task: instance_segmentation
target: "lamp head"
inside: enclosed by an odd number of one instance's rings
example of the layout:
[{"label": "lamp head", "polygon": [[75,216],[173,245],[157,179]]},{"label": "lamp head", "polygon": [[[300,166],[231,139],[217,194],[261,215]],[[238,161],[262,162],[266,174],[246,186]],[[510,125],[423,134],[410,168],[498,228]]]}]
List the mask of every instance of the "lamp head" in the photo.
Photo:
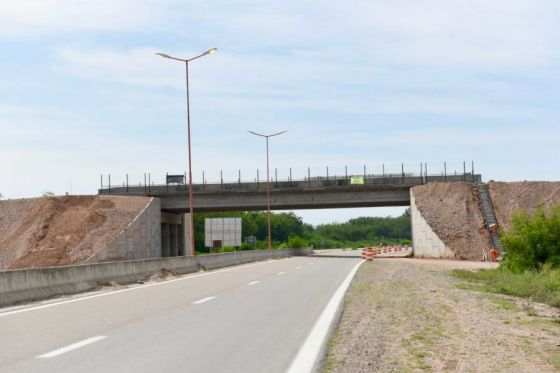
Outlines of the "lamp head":
[{"label": "lamp head", "polygon": [[157,55],[161,57],[168,58],[173,58],[169,55],[164,53],[154,53]]},{"label": "lamp head", "polygon": [[212,48],[208,50],[203,53],[204,55],[213,54],[217,52],[217,48]]}]

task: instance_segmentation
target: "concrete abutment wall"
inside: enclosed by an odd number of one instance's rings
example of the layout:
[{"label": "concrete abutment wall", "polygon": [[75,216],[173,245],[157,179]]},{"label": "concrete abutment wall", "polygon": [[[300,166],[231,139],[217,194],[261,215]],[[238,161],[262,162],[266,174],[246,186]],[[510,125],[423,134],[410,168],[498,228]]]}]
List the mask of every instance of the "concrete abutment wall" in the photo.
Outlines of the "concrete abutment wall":
[{"label": "concrete abutment wall", "polygon": [[151,198],[146,206],[133,220],[126,228],[122,231],[103,249],[97,252],[84,262],[86,263],[92,263],[127,259],[130,260],[156,258],[161,257],[161,202],[159,198]]},{"label": "concrete abutment wall", "polygon": [[453,258],[456,256],[453,252],[438,236],[432,229],[428,223],[424,218],[416,205],[416,202],[412,190],[411,191],[411,217],[413,246],[413,255],[417,257],[442,258]]}]

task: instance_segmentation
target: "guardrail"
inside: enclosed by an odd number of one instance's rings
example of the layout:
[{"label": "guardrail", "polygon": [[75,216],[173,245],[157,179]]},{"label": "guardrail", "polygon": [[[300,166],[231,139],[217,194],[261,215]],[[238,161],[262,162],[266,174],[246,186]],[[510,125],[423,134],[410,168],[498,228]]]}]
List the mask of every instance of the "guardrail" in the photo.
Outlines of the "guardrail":
[{"label": "guardrail", "polygon": [[261,260],[281,258],[312,254],[312,249],[286,249],[282,250],[267,250],[241,251],[229,253],[194,256],[160,258],[141,260],[110,262],[82,265],[16,270],[0,271],[0,307],[26,302],[44,299],[59,295],[83,292],[94,289],[101,283],[113,281],[120,283],[130,283],[145,279],[146,275],[159,274],[167,270],[181,274],[193,273],[202,269],[207,270],[253,262]]}]

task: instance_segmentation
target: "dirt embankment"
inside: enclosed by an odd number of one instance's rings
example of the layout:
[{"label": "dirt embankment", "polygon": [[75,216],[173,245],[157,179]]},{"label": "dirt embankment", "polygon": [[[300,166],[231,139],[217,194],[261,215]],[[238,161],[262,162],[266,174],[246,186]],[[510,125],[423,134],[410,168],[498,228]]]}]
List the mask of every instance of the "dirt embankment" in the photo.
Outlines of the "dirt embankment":
[{"label": "dirt embankment", "polygon": [[464,183],[455,182],[451,183],[432,183],[412,188],[412,192],[415,198],[417,207],[423,217],[446,246],[454,252],[457,258],[471,260],[480,260],[482,249],[491,250],[491,243],[478,202],[478,198],[473,191],[473,183]]},{"label": "dirt embankment", "polygon": [[489,189],[495,212],[499,225],[507,231],[510,227],[512,213],[516,211],[524,210],[532,214],[539,205],[543,205],[547,207],[560,203],[560,182],[497,182],[491,181],[489,184]]},{"label": "dirt embankment", "polygon": [[53,197],[0,201],[0,270],[7,269],[33,268],[74,264],[79,264],[104,247],[136,217],[149,202],[149,198],[141,197],[95,196],[67,196],[63,197]]}]

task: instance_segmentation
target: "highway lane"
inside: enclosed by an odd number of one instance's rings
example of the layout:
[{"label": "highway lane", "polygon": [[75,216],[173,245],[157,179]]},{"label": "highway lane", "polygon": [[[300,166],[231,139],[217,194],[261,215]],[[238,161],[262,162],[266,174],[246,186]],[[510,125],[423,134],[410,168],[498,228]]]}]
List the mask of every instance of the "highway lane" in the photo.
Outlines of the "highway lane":
[{"label": "highway lane", "polygon": [[0,315],[0,372],[137,372],[141,371],[192,372],[285,372],[288,368],[333,294],[360,260],[356,258],[328,258],[296,257],[287,259],[259,263],[189,276],[151,286],[143,286],[132,289],[26,311]]}]

